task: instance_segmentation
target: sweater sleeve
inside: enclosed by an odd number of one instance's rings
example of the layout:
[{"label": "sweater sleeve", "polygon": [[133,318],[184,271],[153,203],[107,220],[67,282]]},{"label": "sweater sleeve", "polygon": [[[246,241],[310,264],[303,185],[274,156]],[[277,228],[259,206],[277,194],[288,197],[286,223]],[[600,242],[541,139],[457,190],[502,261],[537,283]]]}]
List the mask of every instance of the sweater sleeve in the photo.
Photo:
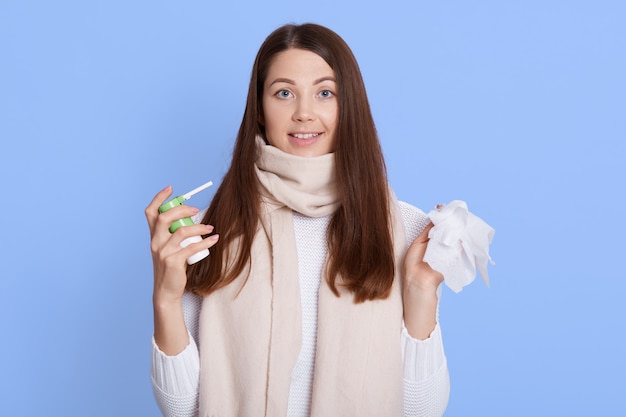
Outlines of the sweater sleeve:
[{"label": "sweater sleeve", "polygon": [[[417,340],[410,336],[403,323],[402,327],[401,344],[404,366],[404,417],[429,417],[442,416],[447,406],[450,392],[450,383],[446,357],[444,352],[442,336],[437,313],[437,324],[427,340]],[[404,220],[407,240],[409,244],[421,233],[430,221],[424,212],[406,203],[400,202],[400,208]],[[437,295],[441,296],[441,287],[439,287]]]},{"label": "sweater sleeve", "polygon": [[438,323],[429,338],[423,341],[412,338],[404,326],[403,327],[401,339],[404,364],[404,417],[429,417],[442,416],[447,406],[450,390],[449,374],[441,336],[439,324]]},{"label": "sweater sleeve", "polygon": [[198,392],[200,364],[198,347],[196,343],[198,339],[198,325],[201,302],[201,297],[186,292],[183,296],[182,303],[185,320],[189,334],[190,343],[182,352],[174,356],[168,356],[159,349],[153,338],[152,343],[152,360],[151,373],[152,385],[155,399],[164,417],[194,417],[198,415]]}]

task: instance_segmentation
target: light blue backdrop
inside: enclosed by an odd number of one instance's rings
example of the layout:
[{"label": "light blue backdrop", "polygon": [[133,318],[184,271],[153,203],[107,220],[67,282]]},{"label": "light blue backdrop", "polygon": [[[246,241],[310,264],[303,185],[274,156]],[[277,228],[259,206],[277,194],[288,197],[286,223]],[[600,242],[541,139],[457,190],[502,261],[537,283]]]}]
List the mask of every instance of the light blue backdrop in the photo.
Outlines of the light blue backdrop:
[{"label": "light blue backdrop", "polygon": [[[497,230],[492,248],[491,289],[478,281],[457,295],[446,289],[441,302],[441,318],[453,389],[446,416],[554,416],[624,415],[625,257],[624,170],[626,130],[626,9],[621,1],[363,1],[319,0],[312,2],[268,1],[55,1],[3,0],[0,4],[0,170],[3,198],[0,285],[0,414],[8,416],[158,416],[151,391],[149,373],[151,325],[151,264],[143,209],[158,190],[170,183],[180,194],[210,179],[218,183],[230,159],[231,147],[242,113],[250,70],[256,50],[269,32],[283,23],[312,21],[332,27],[350,43],[361,65],[388,164],[390,179],[399,197],[428,211],[436,204],[460,198]],[[192,199],[194,205],[207,205],[212,190]]]}]

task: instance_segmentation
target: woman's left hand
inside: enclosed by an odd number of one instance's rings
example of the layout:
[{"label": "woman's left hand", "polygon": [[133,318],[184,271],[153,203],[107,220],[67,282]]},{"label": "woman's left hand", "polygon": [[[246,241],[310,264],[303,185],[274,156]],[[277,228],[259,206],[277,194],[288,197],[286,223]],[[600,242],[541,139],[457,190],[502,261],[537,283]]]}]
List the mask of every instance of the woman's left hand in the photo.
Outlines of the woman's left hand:
[{"label": "woman's left hand", "polygon": [[428,234],[433,226],[431,222],[411,244],[406,254],[404,262],[404,276],[403,297],[404,319],[405,326],[412,337],[421,340],[427,339],[435,328],[437,323],[437,310],[438,302],[437,289],[444,278],[442,274],[432,269],[423,259],[429,240]]},{"label": "woman's left hand", "polygon": [[436,290],[443,280],[443,275],[437,271],[433,270],[428,263],[424,262],[424,256],[429,240],[428,234],[434,225],[431,222],[412,243],[407,251],[404,262],[405,274],[405,286],[412,286],[419,290],[425,291]]}]

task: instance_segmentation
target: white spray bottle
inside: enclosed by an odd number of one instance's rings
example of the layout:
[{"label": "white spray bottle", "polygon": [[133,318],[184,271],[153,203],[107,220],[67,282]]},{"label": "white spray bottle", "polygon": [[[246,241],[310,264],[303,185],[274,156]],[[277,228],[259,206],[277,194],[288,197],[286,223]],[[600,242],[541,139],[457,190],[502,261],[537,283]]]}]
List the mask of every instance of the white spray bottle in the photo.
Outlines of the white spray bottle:
[{"label": "white spray bottle", "polygon": [[[192,196],[209,187],[213,184],[211,180],[187,193],[170,200],[159,207],[159,212],[163,213],[174,207],[180,206],[181,205]],[[189,216],[175,221],[170,226],[169,231],[173,233],[182,226],[189,226],[194,224],[192,219]],[[205,258],[209,255],[209,249],[205,249],[191,256],[187,259],[187,263],[190,265],[195,263]],[[200,236],[192,236],[182,241],[180,245],[183,248],[192,243],[200,242],[203,238]]]}]

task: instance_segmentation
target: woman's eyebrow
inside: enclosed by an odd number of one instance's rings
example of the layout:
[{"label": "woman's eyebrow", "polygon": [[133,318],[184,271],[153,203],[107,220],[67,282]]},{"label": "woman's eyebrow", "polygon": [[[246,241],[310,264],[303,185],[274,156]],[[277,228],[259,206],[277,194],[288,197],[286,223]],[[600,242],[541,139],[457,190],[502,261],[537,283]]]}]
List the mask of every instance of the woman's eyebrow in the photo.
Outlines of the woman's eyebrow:
[{"label": "woman's eyebrow", "polygon": [[336,81],[334,77],[332,76],[327,76],[320,78],[314,81],[314,85],[320,84],[321,83],[325,81],[331,81],[336,83]]},{"label": "woman's eyebrow", "polygon": [[[270,86],[271,86],[277,83],[285,83],[293,85],[297,84],[294,82],[296,81],[286,78],[277,78],[271,82]],[[331,81],[336,83],[335,77],[331,76],[326,76],[315,80],[312,85],[316,85],[321,83],[325,81]]]},{"label": "woman's eyebrow", "polygon": [[285,78],[278,78],[271,82],[270,86],[275,84],[278,83],[285,83],[295,85],[295,81]]}]

